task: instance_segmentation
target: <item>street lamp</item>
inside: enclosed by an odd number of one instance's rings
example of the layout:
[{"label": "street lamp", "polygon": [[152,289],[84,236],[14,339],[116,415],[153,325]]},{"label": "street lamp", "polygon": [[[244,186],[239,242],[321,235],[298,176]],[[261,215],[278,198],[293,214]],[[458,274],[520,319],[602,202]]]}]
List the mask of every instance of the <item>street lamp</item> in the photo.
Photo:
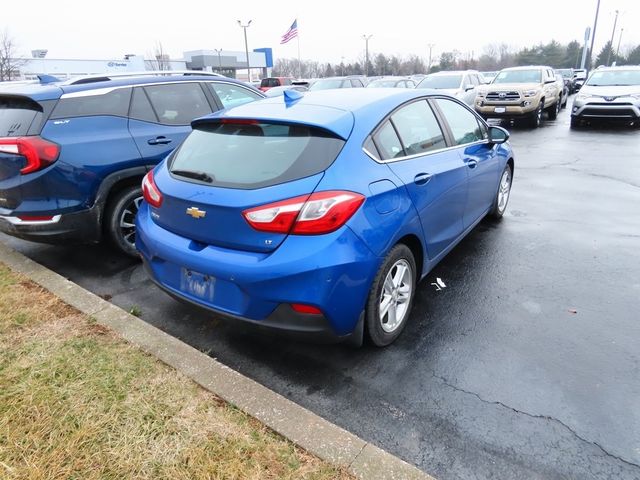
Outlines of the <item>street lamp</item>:
[{"label": "street lamp", "polygon": [[617,23],[619,12],[619,10],[615,10],[615,18],[611,37],[610,44],[609,43],[610,48],[607,55],[606,65],[609,66],[610,58],[611,58],[611,54],[613,51],[613,44]]},{"label": "street lamp", "polygon": [[[600,0],[597,0],[597,5],[593,28],[592,32],[590,49],[589,50],[589,67],[592,67],[594,42],[595,38],[598,19],[599,13],[600,4]],[[590,71],[591,69],[592,68],[587,69]]]},{"label": "street lamp", "polygon": [[217,52],[219,63],[219,70],[221,73],[222,68],[221,59],[221,54],[222,50],[221,48],[219,49],[215,49],[213,50]]},{"label": "street lamp", "polygon": [[249,20],[246,24],[247,25],[243,24],[240,20],[237,20],[238,25],[244,30],[245,49],[247,66],[248,81],[251,82],[251,75],[249,59],[248,45],[247,38],[247,28],[251,25],[252,21],[253,20]]},{"label": "street lamp", "polygon": [[368,77],[369,54],[369,51],[368,46],[369,40],[373,35],[369,34],[371,35],[362,35],[362,37],[365,41],[365,76]]},{"label": "street lamp", "polygon": [[429,51],[429,55],[428,68],[427,73],[430,73],[432,61],[432,53],[433,47],[436,45],[433,43],[426,44],[428,45]]}]

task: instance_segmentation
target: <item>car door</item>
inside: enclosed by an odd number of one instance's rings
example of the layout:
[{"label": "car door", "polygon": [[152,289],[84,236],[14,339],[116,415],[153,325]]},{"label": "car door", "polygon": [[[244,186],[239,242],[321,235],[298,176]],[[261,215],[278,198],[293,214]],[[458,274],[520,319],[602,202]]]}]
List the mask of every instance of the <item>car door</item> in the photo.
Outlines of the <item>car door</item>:
[{"label": "car door", "polygon": [[553,75],[551,70],[545,69],[543,72],[543,76],[545,96],[546,99],[545,106],[552,105],[559,96],[559,92],[556,83],[555,75]]},{"label": "car door", "polygon": [[261,94],[243,86],[238,84],[222,82],[206,82],[205,85],[223,108],[229,108],[251,102],[265,97]]},{"label": "car door", "polygon": [[432,109],[425,99],[420,99],[404,106],[391,115],[374,134],[373,140],[381,156],[404,184],[413,202],[421,220],[428,255],[432,260],[439,256],[463,231],[463,216],[466,203],[467,179],[467,167],[458,153],[448,148],[443,131]]},{"label": "car door", "polygon": [[500,174],[500,161],[495,153],[496,147],[488,141],[488,132],[485,124],[477,118],[477,116],[468,109],[456,102],[448,99],[439,98],[432,101],[441,113],[450,129],[454,144],[458,147],[456,151],[467,168],[468,172],[468,190],[463,219],[463,228],[468,228],[487,212],[491,205],[496,193],[498,178]]},{"label": "car door", "polygon": [[182,82],[178,83],[158,84],[134,88],[129,114],[129,130],[143,158],[150,164],[157,163],[172,151],[191,131],[191,121],[195,118],[211,113],[213,109],[206,97],[201,85],[197,82]]}]

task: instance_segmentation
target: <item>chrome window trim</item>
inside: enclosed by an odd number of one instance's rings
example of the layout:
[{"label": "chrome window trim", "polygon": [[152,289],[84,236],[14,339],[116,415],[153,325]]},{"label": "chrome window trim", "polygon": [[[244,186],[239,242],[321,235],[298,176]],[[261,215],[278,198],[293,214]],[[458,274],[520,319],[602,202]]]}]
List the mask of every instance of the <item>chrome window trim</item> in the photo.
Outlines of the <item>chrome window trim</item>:
[{"label": "chrome window trim", "polygon": [[183,84],[188,83],[223,83],[234,86],[240,87],[253,93],[258,93],[243,85],[234,82],[230,82],[219,79],[215,79],[210,79],[190,80],[170,82],[152,82],[117,86],[100,88],[100,89],[87,90],[76,92],[65,93],[59,98],[62,99],[104,95],[116,90],[121,89],[141,87]]},{"label": "chrome window trim", "polygon": [[459,145],[452,146],[434,150],[421,153],[384,160],[378,159],[376,155],[375,155],[369,151],[364,147],[362,147],[363,152],[373,160],[377,163],[381,164],[394,163],[396,162],[414,159],[420,157],[428,156],[439,153],[445,152],[456,149],[461,148],[468,147],[476,145],[485,144],[489,145],[490,143],[488,139],[484,139],[477,141]]}]

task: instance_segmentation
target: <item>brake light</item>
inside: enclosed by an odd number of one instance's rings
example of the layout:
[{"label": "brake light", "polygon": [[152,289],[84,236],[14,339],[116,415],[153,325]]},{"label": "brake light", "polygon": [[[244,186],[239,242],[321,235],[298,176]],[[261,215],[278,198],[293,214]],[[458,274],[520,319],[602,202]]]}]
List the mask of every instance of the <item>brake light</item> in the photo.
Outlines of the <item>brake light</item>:
[{"label": "brake light", "polygon": [[60,151],[60,147],[54,143],[43,139],[37,136],[30,136],[28,137],[20,137],[0,138],[0,152],[20,155],[24,156],[26,160],[26,164],[20,171],[21,174],[28,174],[42,169],[54,163],[58,158]]},{"label": "brake light", "polygon": [[143,196],[146,202],[155,208],[159,208],[162,204],[163,198],[162,194],[155,183],[153,175],[153,171],[149,171],[143,179],[142,186]]},{"label": "brake light", "polygon": [[242,213],[246,220],[254,229],[261,231],[288,234],[313,235],[333,232],[345,224],[357,210],[364,201],[365,197],[357,193],[345,191],[325,191],[297,197],[246,210]]}]

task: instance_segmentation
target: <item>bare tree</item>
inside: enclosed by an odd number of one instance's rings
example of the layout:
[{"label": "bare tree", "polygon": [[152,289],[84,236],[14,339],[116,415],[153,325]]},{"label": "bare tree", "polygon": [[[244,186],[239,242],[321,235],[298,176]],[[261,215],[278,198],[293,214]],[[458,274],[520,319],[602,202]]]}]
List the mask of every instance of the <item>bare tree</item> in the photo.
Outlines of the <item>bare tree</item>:
[{"label": "bare tree", "polygon": [[162,71],[171,70],[170,59],[169,55],[164,50],[162,42],[156,40],[153,50],[152,55],[153,59],[145,61],[146,65],[152,70],[157,70]]},{"label": "bare tree", "polygon": [[0,81],[9,81],[19,76],[19,68],[25,64],[26,60],[17,56],[16,47],[16,43],[6,27],[0,36]]}]

